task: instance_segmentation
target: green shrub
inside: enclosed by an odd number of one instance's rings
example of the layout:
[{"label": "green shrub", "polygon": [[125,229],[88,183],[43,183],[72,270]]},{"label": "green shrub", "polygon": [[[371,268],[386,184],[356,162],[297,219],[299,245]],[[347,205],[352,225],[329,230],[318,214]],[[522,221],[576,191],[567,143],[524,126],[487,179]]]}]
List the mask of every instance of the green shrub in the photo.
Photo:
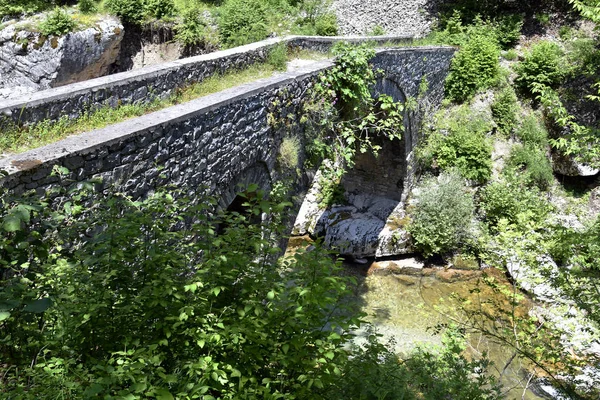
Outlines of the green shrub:
[{"label": "green shrub", "polygon": [[514,45],[519,40],[524,20],[522,15],[516,14],[512,14],[497,18],[495,21],[495,33],[498,42],[503,49],[508,49]]},{"label": "green shrub", "polygon": [[467,188],[462,177],[454,173],[444,173],[436,178],[432,177],[426,178],[416,191],[416,203],[410,213],[411,220],[408,229],[412,236],[415,248],[425,256],[444,255],[452,251],[457,250],[465,246],[470,238],[472,229],[471,221],[474,213],[473,195]]},{"label": "green shrub", "polygon": [[517,122],[517,112],[519,108],[516,95],[512,87],[506,86],[495,94],[494,100],[491,105],[492,115],[500,133],[506,137],[508,137],[512,132]]},{"label": "green shrub", "polygon": [[476,92],[489,86],[495,81],[498,75],[500,51],[493,30],[484,24],[480,24],[470,29],[468,42],[457,52],[452,61],[449,74],[446,80],[445,88],[447,97],[453,101],[458,102],[463,102],[470,99]]},{"label": "green shrub", "polygon": [[191,47],[205,44],[209,44],[214,47],[218,47],[218,38],[212,29],[207,24],[203,17],[200,9],[194,8],[189,8],[184,10],[180,21],[175,28],[175,39],[187,47]]},{"label": "green shrub", "polygon": [[374,25],[371,29],[367,34],[367,35],[372,36],[381,36],[386,34],[386,32],[384,28],[382,26],[378,25]]},{"label": "green shrub", "polygon": [[21,0],[17,1],[11,0],[0,0],[0,19],[6,16],[11,17],[17,17],[24,14],[28,15],[40,12],[48,9],[52,7],[55,3],[51,1],[47,0]]},{"label": "green shrub", "polygon": [[518,52],[514,49],[510,49],[506,51],[503,56],[506,60],[511,61],[517,60],[518,58]]},{"label": "green shrub", "polygon": [[298,138],[289,136],[284,138],[279,148],[279,153],[278,158],[279,164],[283,167],[287,169],[295,169],[299,166],[300,142]]},{"label": "green shrub", "polygon": [[542,25],[544,26],[548,26],[550,22],[550,15],[546,13],[536,13],[534,16],[537,21]]},{"label": "green shrub", "polygon": [[482,183],[490,178],[492,170],[492,147],[486,135],[491,129],[491,124],[481,115],[475,114],[465,105],[451,112],[449,116],[437,119],[436,130],[428,135],[424,144],[417,149],[417,155],[421,163],[427,168],[440,169],[445,172],[456,168],[464,178]]},{"label": "green shrub", "polygon": [[526,116],[519,127],[516,131],[516,136],[521,142],[543,148],[548,147],[548,133],[544,126],[540,122],[536,114],[533,113]]},{"label": "green shrub", "polygon": [[63,9],[57,7],[52,11],[50,12],[42,22],[39,27],[41,33],[48,36],[49,35],[61,36],[74,30],[76,26],[76,23],[72,17]]},{"label": "green shrub", "polygon": [[173,0],[145,0],[145,14],[157,19],[168,17],[174,15],[175,11],[175,5]]},{"label": "green shrub", "polygon": [[583,74],[589,76],[594,76],[600,69],[600,53],[597,40],[590,38],[578,38],[568,43],[569,53],[567,54],[569,61],[573,67],[576,74]]},{"label": "green shrub", "polygon": [[515,68],[517,75],[515,82],[520,89],[527,95],[532,95],[536,85],[540,85],[555,88],[562,82],[567,73],[567,67],[563,59],[563,52],[559,45],[553,42],[541,41],[534,45],[531,50],[525,55],[524,60],[517,64]]},{"label": "green shrub", "polygon": [[78,7],[81,13],[88,14],[96,12],[98,8],[96,2],[93,0],[79,0],[78,3]]},{"label": "green shrub", "polygon": [[262,40],[268,36],[268,31],[266,23],[267,15],[267,10],[263,3],[252,0],[226,0],[221,9],[221,13],[219,19],[219,31],[222,43],[230,47],[241,45]]},{"label": "green shrub", "polygon": [[[553,170],[545,150],[530,144],[517,145],[512,148],[506,165],[513,168],[522,176],[525,183],[528,187],[536,187],[542,190],[548,190],[554,179]],[[514,173],[512,171],[508,173]]]},{"label": "green shrub", "polygon": [[316,18],[315,22],[315,26],[316,34],[320,36],[334,36],[338,34],[338,24],[336,15],[333,13],[327,13],[320,15]]},{"label": "green shrub", "polygon": [[272,66],[275,70],[284,71],[287,69],[287,63],[288,59],[287,46],[285,43],[279,43],[273,47],[269,50],[269,54],[267,58],[267,63]]},{"label": "green shrub", "polygon": [[141,24],[145,16],[144,0],[106,0],[105,7],[110,13],[119,17],[124,23],[133,24]]},{"label": "green shrub", "polygon": [[529,223],[538,224],[545,220],[549,213],[551,208],[548,202],[536,188],[527,188],[523,179],[517,175],[513,174],[503,176],[501,180],[490,183],[481,191],[480,207],[484,214],[486,222],[494,231],[501,219],[506,220],[509,224],[527,227]]}]

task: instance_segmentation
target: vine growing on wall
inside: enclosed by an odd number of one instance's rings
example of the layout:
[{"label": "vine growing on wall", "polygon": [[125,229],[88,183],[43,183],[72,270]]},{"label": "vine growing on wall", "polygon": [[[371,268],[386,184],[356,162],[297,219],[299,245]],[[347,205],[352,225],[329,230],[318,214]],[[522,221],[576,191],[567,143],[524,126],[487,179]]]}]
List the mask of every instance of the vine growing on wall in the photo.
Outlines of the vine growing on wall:
[{"label": "vine growing on wall", "polygon": [[305,118],[312,120],[314,128],[307,149],[313,166],[324,159],[332,160],[324,174],[331,182],[339,181],[346,169],[353,167],[356,154],[370,152],[377,156],[381,148],[381,139],[400,140],[403,129],[403,118],[404,104],[395,102],[391,96],[382,94],[378,96],[372,95],[372,88],[382,71],[374,69],[369,62],[375,55],[375,51],[366,45],[354,46],[344,42],[334,46],[333,51],[336,58],[335,64],[331,70],[321,75],[314,89],[312,100],[305,105]]}]

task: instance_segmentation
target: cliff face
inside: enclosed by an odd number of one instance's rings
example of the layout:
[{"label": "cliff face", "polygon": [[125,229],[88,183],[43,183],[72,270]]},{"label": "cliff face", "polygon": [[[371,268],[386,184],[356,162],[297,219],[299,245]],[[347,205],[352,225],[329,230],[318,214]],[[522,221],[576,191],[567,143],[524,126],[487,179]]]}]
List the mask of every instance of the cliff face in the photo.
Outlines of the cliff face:
[{"label": "cliff face", "polygon": [[432,15],[437,1],[431,0],[382,0],[378,1],[360,0],[334,0],[332,7],[337,15],[341,34],[348,35],[370,33],[377,26],[383,29],[387,35],[408,35],[423,36],[430,31],[433,20]]},{"label": "cliff face", "polygon": [[57,37],[53,36],[46,37],[38,33],[17,30],[13,24],[0,31],[0,99],[13,97],[27,93],[90,79],[108,74],[110,70],[110,66],[117,60],[123,36],[123,27],[117,19],[111,18],[106,18],[91,28]]}]

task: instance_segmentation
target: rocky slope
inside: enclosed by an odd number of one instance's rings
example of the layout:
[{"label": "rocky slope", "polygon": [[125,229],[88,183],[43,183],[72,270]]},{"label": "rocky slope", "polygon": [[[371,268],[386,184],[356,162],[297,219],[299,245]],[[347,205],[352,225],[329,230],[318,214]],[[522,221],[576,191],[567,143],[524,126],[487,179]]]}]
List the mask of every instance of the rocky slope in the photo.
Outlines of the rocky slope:
[{"label": "rocky slope", "polygon": [[90,79],[108,74],[111,66],[117,60],[123,36],[123,27],[117,19],[108,17],[98,22],[92,27],[58,37],[53,36],[47,37],[42,34],[19,29],[16,23],[8,25],[0,33],[0,99]]}]

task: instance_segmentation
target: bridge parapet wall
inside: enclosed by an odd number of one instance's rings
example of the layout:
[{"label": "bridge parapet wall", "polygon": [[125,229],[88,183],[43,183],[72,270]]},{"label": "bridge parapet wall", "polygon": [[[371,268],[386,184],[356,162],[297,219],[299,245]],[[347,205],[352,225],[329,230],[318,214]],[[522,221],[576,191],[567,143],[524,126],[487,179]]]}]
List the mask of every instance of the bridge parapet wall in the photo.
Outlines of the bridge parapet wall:
[{"label": "bridge parapet wall", "polygon": [[9,126],[11,122],[24,125],[37,122],[45,119],[56,120],[64,116],[75,118],[88,110],[108,105],[113,107],[119,104],[146,103],[159,98],[167,97],[177,89],[195,82],[200,82],[211,76],[233,70],[244,68],[256,63],[264,62],[273,46],[283,43],[290,47],[319,51],[326,51],[337,41],[361,42],[368,41],[379,43],[410,43],[413,39],[408,36],[382,36],[374,38],[356,37],[323,37],[292,36],[288,37],[268,39],[263,41],[230,49],[156,65],[67,85],[30,94],[11,99],[0,101],[0,134],[3,126]]},{"label": "bridge parapet wall", "polygon": [[[31,190],[42,191],[53,185],[81,182],[100,176],[106,184],[113,184],[121,191],[136,198],[168,184],[193,191],[200,187],[207,187],[213,195],[220,196],[234,186],[240,177],[265,175],[247,172],[252,169],[266,170],[270,178],[275,178],[277,157],[282,138],[287,135],[303,137],[303,127],[300,122],[301,108],[318,74],[333,66],[329,61],[321,61],[289,73],[280,74],[162,110],[101,129],[70,137],[56,143],[24,153],[0,159],[0,169],[9,172],[0,182],[4,187],[16,193]],[[412,97],[415,87],[420,101],[439,101],[452,53],[449,48],[409,48],[380,52],[374,60],[375,66],[383,69],[389,82],[407,87],[406,92]],[[270,115],[296,116],[295,122],[275,129],[268,119]],[[51,173],[55,166],[66,167],[69,171],[68,176],[61,181]],[[428,92],[419,94],[418,88],[422,76],[430,76]],[[404,175],[407,169],[396,169],[394,173]],[[381,168],[390,168],[388,163]]]}]

